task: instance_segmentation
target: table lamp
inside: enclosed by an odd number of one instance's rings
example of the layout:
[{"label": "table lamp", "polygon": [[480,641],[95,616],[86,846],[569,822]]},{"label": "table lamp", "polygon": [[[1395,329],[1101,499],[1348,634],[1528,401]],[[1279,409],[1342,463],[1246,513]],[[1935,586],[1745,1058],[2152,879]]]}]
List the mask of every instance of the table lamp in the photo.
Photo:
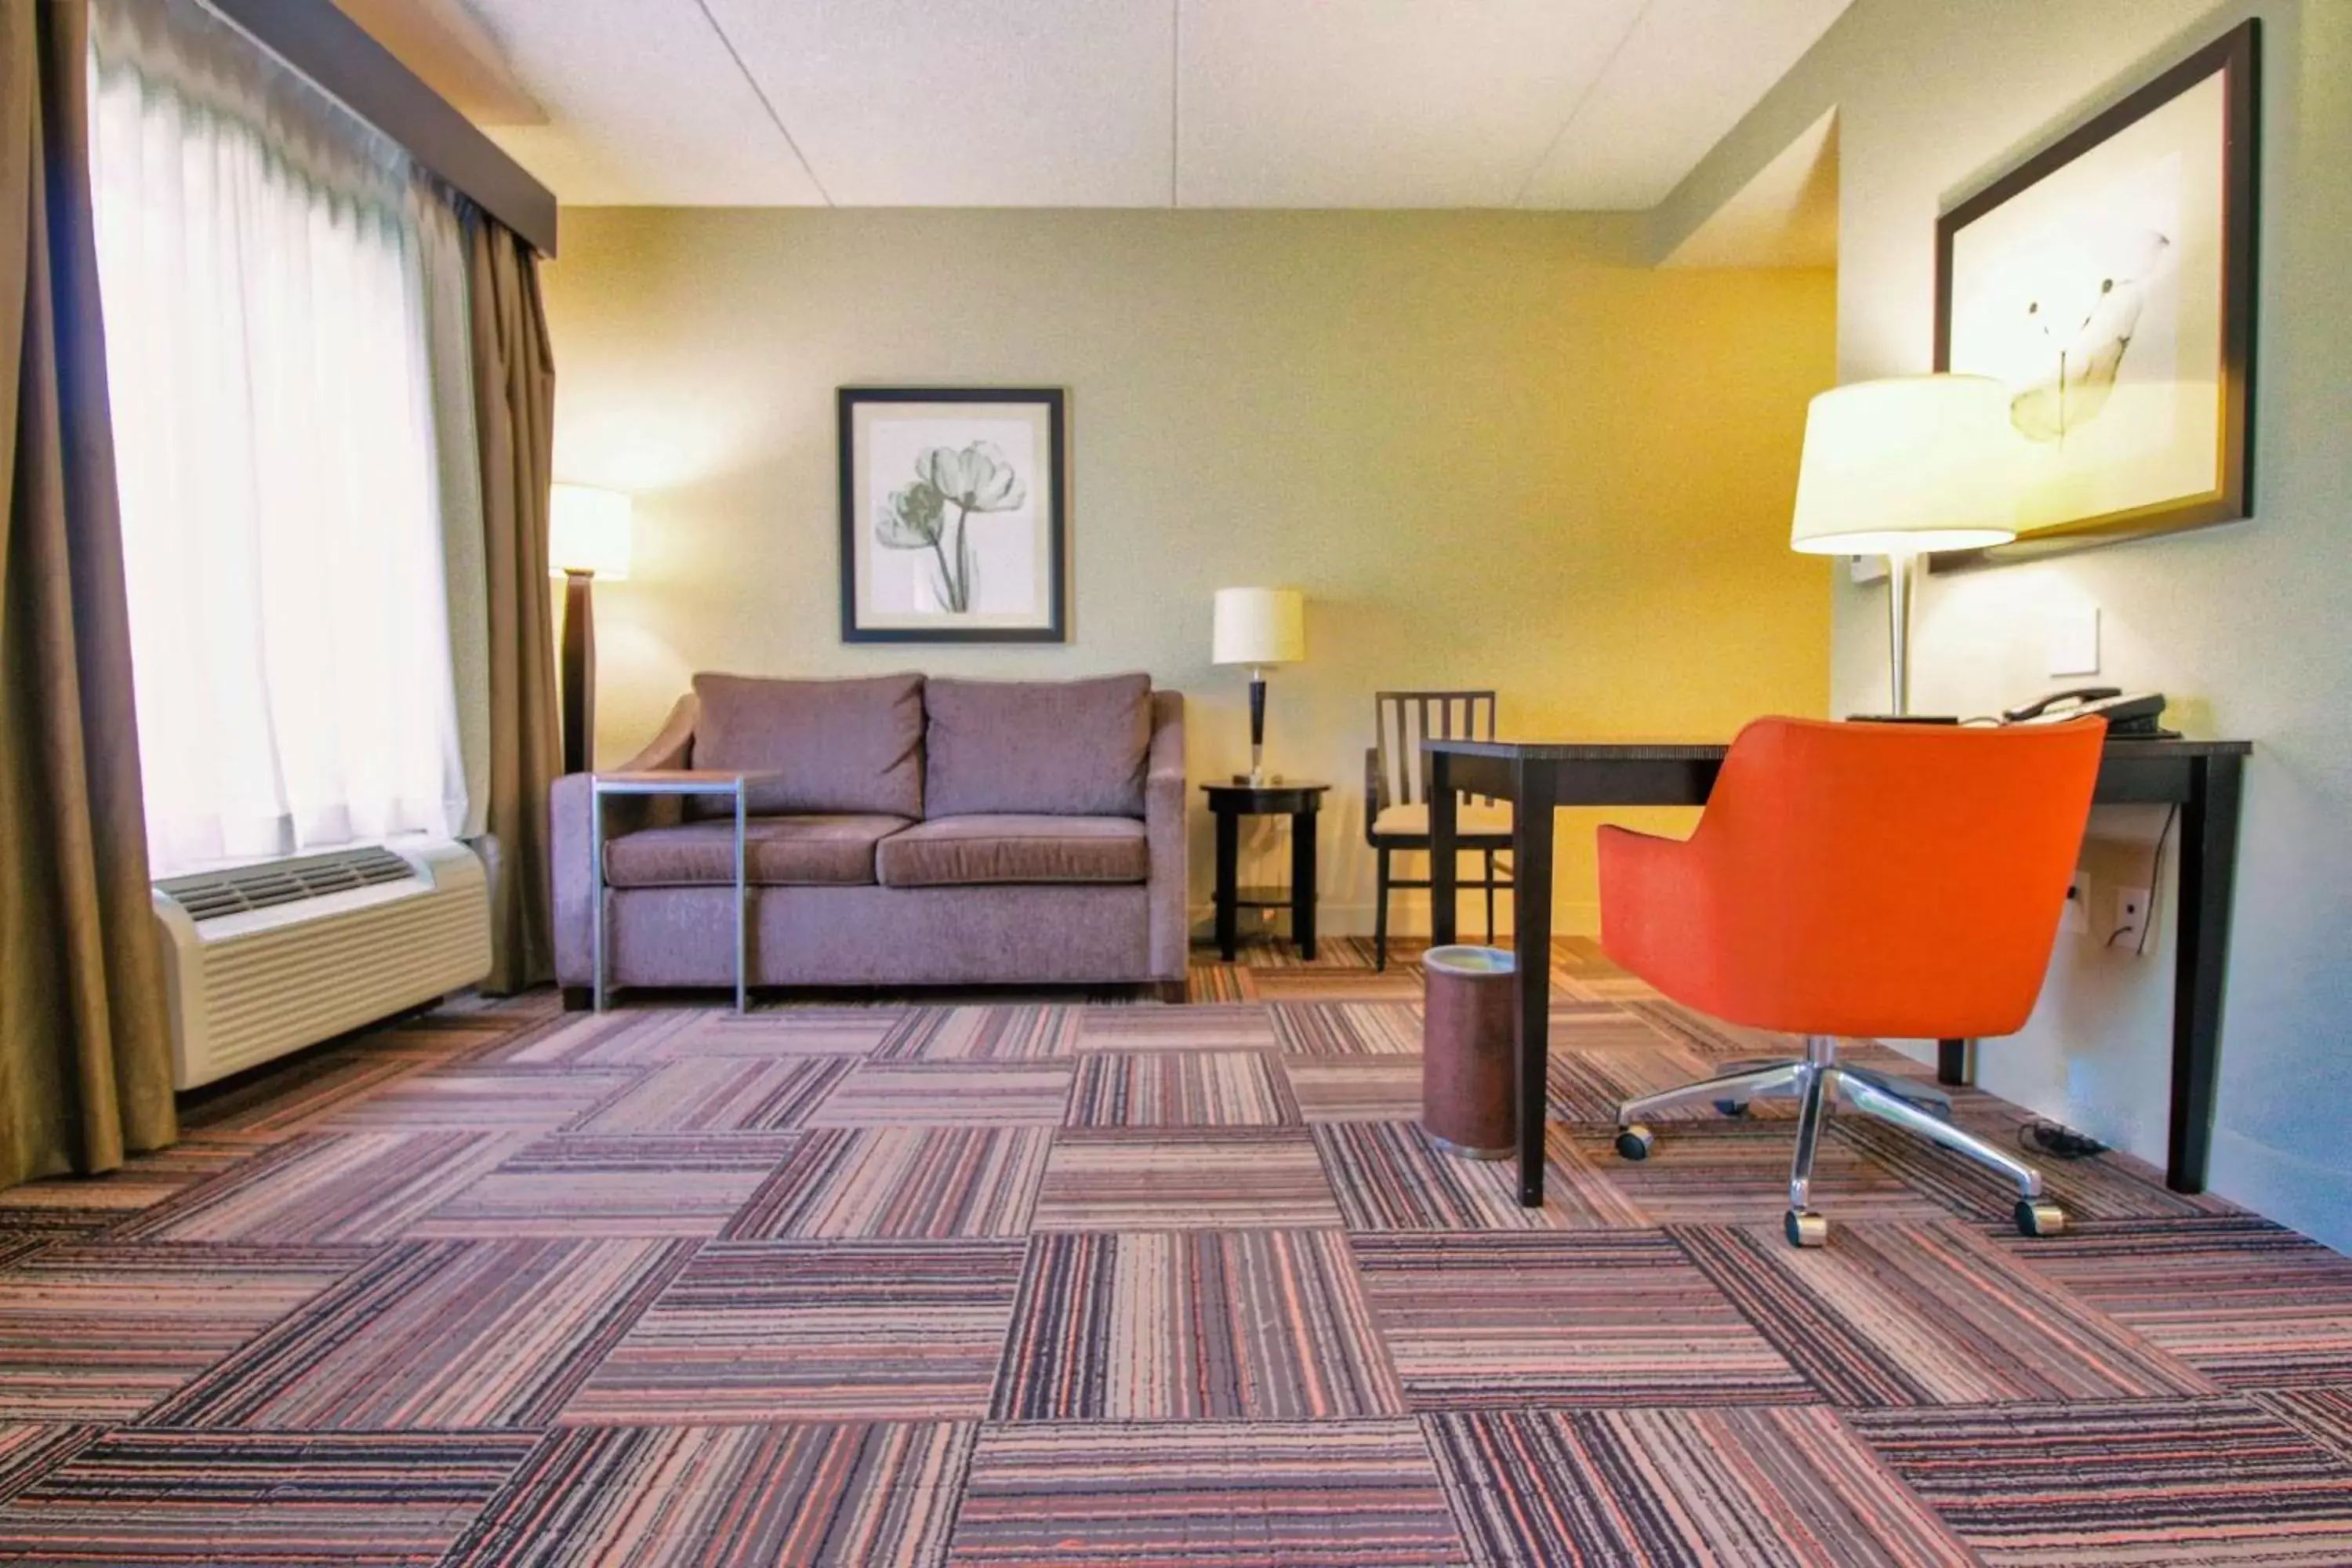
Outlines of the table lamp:
[{"label": "table lamp", "polygon": [[1818,395],[1809,406],[1790,542],[1801,552],[1884,555],[1888,564],[1892,710],[1864,717],[1910,720],[1908,641],[1916,559],[1931,552],[1986,547],[2014,539],[2016,437],[2011,426],[2009,390],[1990,377],[1938,374],[1854,383]]},{"label": "table lamp", "polygon": [[561,647],[564,770],[570,773],[591,769],[594,730],[594,665],[592,583],[599,574],[609,581],[625,580],[630,568],[632,502],[625,493],[586,486],[556,483],[551,490],[550,554],[551,574],[565,577],[565,611]]},{"label": "table lamp", "polygon": [[1259,786],[1270,782],[1263,765],[1266,667],[1302,660],[1306,652],[1302,595],[1296,589],[1242,587],[1219,589],[1214,595],[1213,660],[1217,665],[1244,665],[1251,668],[1251,766],[1247,777],[1237,781]]}]

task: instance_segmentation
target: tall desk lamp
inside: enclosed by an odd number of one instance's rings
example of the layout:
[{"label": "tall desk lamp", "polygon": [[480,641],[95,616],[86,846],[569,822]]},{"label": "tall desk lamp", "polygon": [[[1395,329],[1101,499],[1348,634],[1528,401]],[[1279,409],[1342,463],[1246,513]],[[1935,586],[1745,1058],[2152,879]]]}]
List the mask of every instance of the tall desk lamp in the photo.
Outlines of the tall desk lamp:
[{"label": "tall desk lamp", "polygon": [[565,608],[561,647],[562,720],[564,768],[568,773],[589,771],[593,761],[595,665],[592,587],[594,579],[625,580],[630,569],[632,502],[625,493],[587,486],[559,484],[552,487],[550,550],[551,573],[565,578]]},{"label": "tall desk lamp", "polygon": [[1819,395],[1810,404],[1790,542],[1798,552],[1883,555],[1887,560],[1892,707],[1887,714],[1857,716],[1910,720],[1908,645],[1916,560],[1925,552],[1987,547],[2014,539],[2017,437],[2011,425],[2009,389],[1990,377],[1938,374],[1853,383]]},{"label": "tall desk lamp", "polygon": [[1251,668],[1251,766],[1245,783],[1262,786],[1270,782],[1263,764],[1266,668],[1303,660],[1306,655],[1303,595],[1296,589],[1242,587],[1218,589],[1213,601],[1213,662],[1220,666],[1241,665]]}]

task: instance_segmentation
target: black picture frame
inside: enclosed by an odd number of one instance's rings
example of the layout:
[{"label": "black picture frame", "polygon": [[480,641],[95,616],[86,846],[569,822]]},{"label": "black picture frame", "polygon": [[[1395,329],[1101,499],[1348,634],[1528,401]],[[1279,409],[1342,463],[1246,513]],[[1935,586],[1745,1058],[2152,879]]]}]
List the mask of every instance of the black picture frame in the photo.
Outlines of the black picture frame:
[{"label": "black picture frame", "polygon": [[[836,395],[841,637],[845,643],[1060,644],[1068,640],[1068,550],[1066,404],[1064,389],[1034,387],[842,386]],[[1042,621],[1034,626],[875,626],[861,615],[857,573],[858,552],[871,523],[860,503],[856,412],[866,405],[909,407],[928,405],[949,408],[962,405],[1034,405],[1043,412],[1046,427],[1042,521],[1046,537],[1046,602]]]},{"label": "black picture frame", "polygon": [[2181,60],[1939,216],[1936,226],[1934,369],[1951,368],[1956,239],[1970,224],[2004,205],[2218,72],[2224,83],[2218,411],[2215,486],[2209,491],[2032,528],[2010,543],[1937,555],[1937,570],[1964,569],[2042,557],[2245,519],[2252,514],[2256,264],[2260,155],[2260,21],[2251,18]]}]

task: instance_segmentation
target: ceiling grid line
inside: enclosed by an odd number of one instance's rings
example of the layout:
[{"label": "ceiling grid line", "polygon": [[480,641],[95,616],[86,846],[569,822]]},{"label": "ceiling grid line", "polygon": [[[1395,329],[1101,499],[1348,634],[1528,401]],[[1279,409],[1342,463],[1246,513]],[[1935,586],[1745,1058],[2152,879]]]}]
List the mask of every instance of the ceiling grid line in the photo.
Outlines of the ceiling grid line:
[{"label": "ceiling grid line", "polygon": [[1528,168],[1513,196],[1511,205],[1514,209],[1523,208],[1533,185],[1614,66],[1656,0],[1643,0],[1643,4],[1635,10],[1599,70],[1587,82],[1557,131]]},{"label": "ceiling grid line", "polygon": [[734,42],[711,11],[707,0],[695,0],[695,4],[749,87],[828,207],[838,205],[762,86],[742,58]]}]

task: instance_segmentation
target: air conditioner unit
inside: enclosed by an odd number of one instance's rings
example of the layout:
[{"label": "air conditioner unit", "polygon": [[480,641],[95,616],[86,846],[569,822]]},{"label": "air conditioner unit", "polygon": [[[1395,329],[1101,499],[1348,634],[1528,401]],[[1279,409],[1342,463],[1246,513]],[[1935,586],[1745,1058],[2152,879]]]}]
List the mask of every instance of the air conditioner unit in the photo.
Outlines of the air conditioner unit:
[{"label": "air conditioner unit", "polygon": [[153,901],[165,952],[178,1088],[200,1086],[427,1002],[483,979],[491,964],[488,879],[481,860],[467,847],[449,840],[421,838],[168,879],[154,884]]}]

